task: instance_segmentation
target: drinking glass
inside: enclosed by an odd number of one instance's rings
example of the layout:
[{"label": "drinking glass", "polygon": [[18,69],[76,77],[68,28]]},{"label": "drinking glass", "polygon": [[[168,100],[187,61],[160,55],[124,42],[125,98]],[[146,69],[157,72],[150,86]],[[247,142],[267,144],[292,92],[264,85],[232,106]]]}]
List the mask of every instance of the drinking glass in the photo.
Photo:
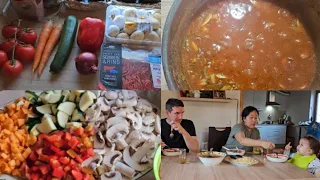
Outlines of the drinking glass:
[{"label": "drinking glass", "polygon": [[179,162],[181,164],[185,164],[186,162],[186,149],[182,149],[184,148],[180,149]]},{"label": "drinking glass", "polygon": [[202,142],[201,145],[201,152],[204,152],[208,151],[208,142]]}]

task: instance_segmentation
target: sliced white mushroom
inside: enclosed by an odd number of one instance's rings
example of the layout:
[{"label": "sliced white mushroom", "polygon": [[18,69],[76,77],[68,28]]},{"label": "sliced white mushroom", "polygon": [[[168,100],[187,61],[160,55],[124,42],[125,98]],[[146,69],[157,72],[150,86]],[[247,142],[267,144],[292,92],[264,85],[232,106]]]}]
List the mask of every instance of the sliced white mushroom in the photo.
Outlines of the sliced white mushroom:
[{"label": "sliced white mushroom", "polygon": [[161,120],[159,115],[156,115],[155,127],[155,131],[159,134],[161,134]]},{"label": "sliced white mushroom", "polygon": [[103,159],[103,164],[113,166],[117,163],[115,162],[117,162],[122,159],[122,153],[119,151],[110,151],[106,153]]},{"label": "sliced white mushroom", "polygon": [[127,118],[125,117],[127,117],[127,113],[130,113],[136,111],[132,108],[134,107],[120,108],[116,107],[112,107],[111,110],[113,114],[113,115],[123,117]]},{"label": "sliced white mushroom", "polygon": [[94,139],[94,148],[96,149],[100,149],[105,147],[105,140],[103,135],[101,131],[99,131],[95,134]]},{"label": "sliced white mushroom", "polygon": [[124,124],[129,127],[129,123],[125,118],[118,116],[110,118],[107,120],[107,129],[108,129],[113,126],[117,124]]},{"label": "sliced white mushroom", "polygon": [[132,125],[135,130],[136,128],[136,130],[141,128],[142,126],[142,119],[141,115],[137,112],[133,112],[135,113],[127,113],[127,117],[131,122]]},{"label": "sliced white mushroom", "polygon": [[107,130],[106,137],[109,142],[117,144],[116,145],[118,150],[121,150],[127,147],[128,145],[125,140],[126,137],[129,133],[129,127],[125,124],[117,124],[111,127],[111,128]]},{"label": "sliced white mushroom", "polygon": [[102,112],[105,113],[109,111],[110,111],[111,108],[109,104],[108,103],[107,99],[104,97],[99,97],[97,101],[98,106],[99,105]]},{"label": "sliced white mushroom", "polygon": [[108,100],[116,100],[118,97],[118,91],[112,90],[108,90],[110,91],[104,91],[103,96],[104,94],[104,97]]},{"label": "sliced white mushroom", "polygon": [[156,114],[152,112],[151,113],[147,113],[143,118],[143,122],[146,126],[147,125],[154,123],[156,120]]},{"label": "sliced white mushroom", "polygon": [[136,98],[126,99],[120,99],[120,98],[116,100],[116,103],[117,107],[124,107],[122,108],[127,107],[132,107],[137,105],[137,100]]},{"label": "sliced white mushroom", "polygon": [[123,158],[126,164],[127,164],[131,167],[137,171],[141,171],[140,172],[145,170],[152,166],[150,163],[145,163],[147,164],[142,163],[141,161],[146,155],[152,145],[152,143],[151,141],[147,141],[140,147],[136,148],[132,146],[131,145],[126,148],[123,153]]},{"label": "sliced white mushroom", "polygon": [[120,172],[116,171],[112,171],[114,172],[107,172],[102,175],[101,175],[100,179],[101,177],[101,180],[122,180],[122,176]]},{"label": "sliced white mushroom", "polygon": [[144,113],[148,112],[152,112],[152,107],[151,102],[150,104],[147,100],[140,98],[139,98],[137,102],[137,105],[135,106],[137,111]]},{"label": "sliced white mushroom", "polygon": [[135,175],[136,173],[134,169],[133,169],[129,166],[119,161],[118,161],[115,166],[116,170],[123,174],[124,175],[130,178],[131,180]]},{"label": "sliced white mushroom", "polygon": [[98,167],[103,161],[103,157],[99,154],[95,153],[94,156],[93,156],[82,162],[81,166],[84,167],[88,167],[93,163],[95,163]]},{"label": "sliced white mushroom", "polygon": [[127,99],[138,98],[138,96],[136,92],[131,90],[121,90],[123,91],[119,92],[119,99]]},{"label": "sliced white mushroom", "polygon": [[101,109],[99,104],[93,104],[92,106],[88,108],[85,112],[85,117],[86,121],[95,121],[99,118],[101,113]]}]

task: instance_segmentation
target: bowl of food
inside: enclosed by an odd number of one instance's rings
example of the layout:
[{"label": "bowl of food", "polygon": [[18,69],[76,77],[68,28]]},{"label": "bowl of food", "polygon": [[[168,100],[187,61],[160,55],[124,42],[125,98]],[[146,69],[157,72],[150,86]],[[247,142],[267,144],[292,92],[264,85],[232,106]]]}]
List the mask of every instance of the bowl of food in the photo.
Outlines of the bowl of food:
[{"label": "bowl of food", "polygon": [[207,166],[214,166],[220,164],[226,156],[226,154],[221,152],[211,151],[213,152],[202,152],[197,154],[197,155],[202,163]]},{"label": "bowl of food", "polygon": [[245,154],[245,150],[239,149],[228,149],[230,150],[226,150],[226,153],[229,155],[238,155],[243,156]]},{"label": "bowl of food", "polygon": [[287,161],[288,160],[288,156],[283,154],[278,154],[272,153],[274,154],[267,154],[266,157],[269,161],[273,162],[282,163]]},{"label": "bowl of food", "polygon": [[163,52],[162,61],[165,76],[169,90],[187,89],[296,89],[320,88],[320,65],[319,61],[320,45],[320,23],[320,1],[308,0],[303,1],[293,0],[236,0],[232,1],[224,0],[175,0],[168,15],[164,29],[162,48]]},{"label": "bowl of food", "polygon": [[168,149],[163,149],[162,151],[165,156],[179,156],[180,154],[179,150],[180,151],[178,148],[170,148]]},{"label": "bowl of food", "polygon": [[225,158],[226,161],[232,164],[237,166],[241,166],[245,167],[252,166],[259,163],[259,161],[253,158],[245,156],[239,157],[229,156]]}]

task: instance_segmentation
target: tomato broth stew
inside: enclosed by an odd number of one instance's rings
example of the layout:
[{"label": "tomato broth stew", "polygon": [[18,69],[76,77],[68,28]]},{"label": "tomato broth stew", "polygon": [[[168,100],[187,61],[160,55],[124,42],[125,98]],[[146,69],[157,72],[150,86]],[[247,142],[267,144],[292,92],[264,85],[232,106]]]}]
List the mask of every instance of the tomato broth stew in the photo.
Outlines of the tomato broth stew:
[{"label": "tomato broth stew", "polygon": [[303,25],[296,16],[287,10],[267,1],[259,0],[227,0],[216,3],[210,1],[202,7],[187,27],[181,49],[182,67],[188,83],[191,88],[196,89],[304,89],[311,85],[316,69],[316,57],[311,39],[308,35]]}]

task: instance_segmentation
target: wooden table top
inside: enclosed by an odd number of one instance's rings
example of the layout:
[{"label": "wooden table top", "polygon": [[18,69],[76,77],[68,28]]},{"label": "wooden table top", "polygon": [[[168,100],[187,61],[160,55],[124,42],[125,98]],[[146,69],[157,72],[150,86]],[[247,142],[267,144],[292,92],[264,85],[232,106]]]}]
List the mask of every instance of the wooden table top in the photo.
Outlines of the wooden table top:
[{"label": "wooden table top", "polygon": [[161,178],[164,180],[181,180],[179,179],[190,180],[199,179],[201,176],[201,180],[224,180],[228,179],[243,180],[298,180],[315,180],[320,178],[317,178],[306,170],[303,170],[289,163],[275,163],[271,162],[266,159],[261,155],[252,155],[257,160],[259,160],[259,164],[249,167],[243,167],[235,166],[229,163],[223,161],[221,164],[212,167],[206,166],[202,163],[195,153],[188,153],[187,158],[188,164],[178,164],[178,157],[172,157],[162,156],[161,169]]},{"label": "wooden table top", "polygon": [[[5,77],[0,74],[0,90],[8,90],[15,89],[19,90],[24,89],[36,90],[51,89],[57,89],[61,90],[68,89],[79,89],[94,90],[98,89],[99,73],[92,75],[81,75],[77,72],[74,59],[80,54],[80,50],[75,40],[72,51],[69,57],[69,59],[62,71],[58,75],[53,75],[49,72],[49,68],[52,61],[54,57],[57,47],[56,47],[54,51],[50,57],[46,66],[40,78],[36,75],[34,77],[32,81],[32,64],[24,65],[24,69],[22,74],[18,78],[14,79],[9,79]],[[72,15],[76,16],[78,20],[84,19],[86,17],[93,17],[98,18],[105,21],[106,17],[106,8],[100,10],[87,12],[85,11],[81,11],[71,10],[64,8],[58,15],[54,22],[54,25],[63,24],[64,20],[68,15]],[[43,26],[44,22],[33,22],[23,21],[22,24],[25,27],[30,27],[35,29],[39,35]],[[5,25],[7,19],[0,14],[0,30]],[[5,0],[0,0],[0,9],[4,6]],[[4,40],[0,34],[0,43]],[[100,54],[97,54],[99,61],[100,59]]]}]

